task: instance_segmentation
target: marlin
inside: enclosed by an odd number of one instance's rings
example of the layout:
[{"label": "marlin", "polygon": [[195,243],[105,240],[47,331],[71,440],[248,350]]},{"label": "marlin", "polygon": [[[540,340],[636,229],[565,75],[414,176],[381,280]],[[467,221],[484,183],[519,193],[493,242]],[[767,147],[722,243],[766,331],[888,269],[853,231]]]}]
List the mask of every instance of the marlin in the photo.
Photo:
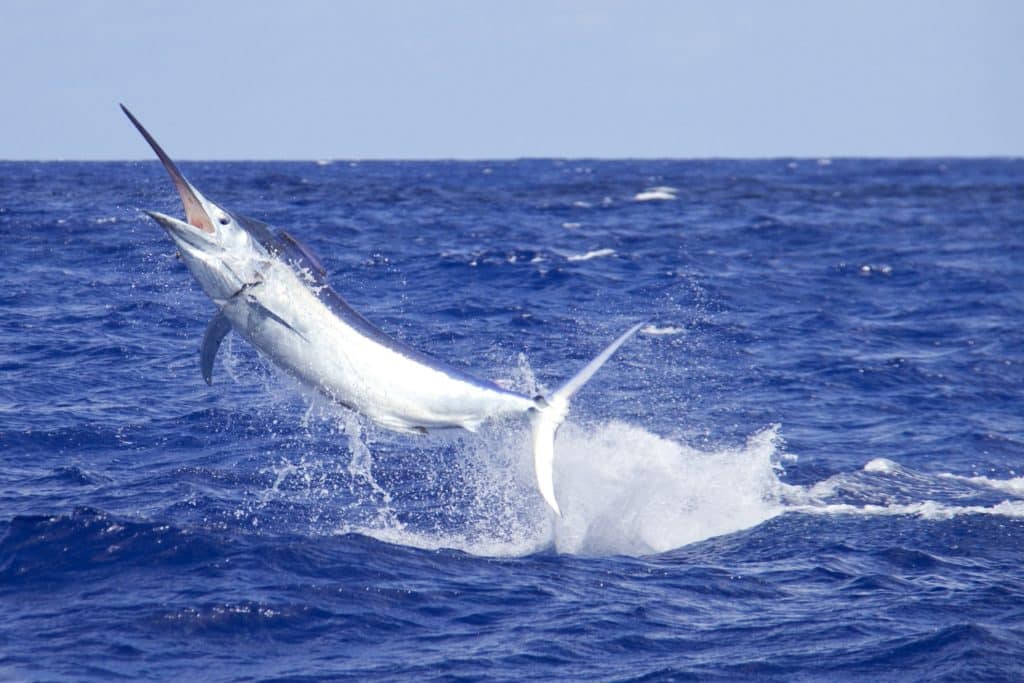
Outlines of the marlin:
[{"label": "marlin", "polygon": [[561,514],[555,494],[553,475],[555,434],[568,415],[570,399],[615,352],[643,326],[643,321],[630,327],[568,381],[548,396],[529,397],[476,377],[394,339],[354,310],[326,281],[326,269],[312,251],[290,233],[220,207],[197,190],[131,112],[121,104],[122,110],[154,151],[173,181],[184,207],[184,221],[152,210],[146,212],[165,230],[176,245],[182,260],[217,308],[204,334],[199,352],[202,377],[211,385],[214,360],[223,338],[233,330],[280,369],[332,401],[362,414],[385,429],[421,435],[435,429],[458,428],[474,431],[487,420],[524,415],[531,421],[535,474],[540,493],[557,516]]}]

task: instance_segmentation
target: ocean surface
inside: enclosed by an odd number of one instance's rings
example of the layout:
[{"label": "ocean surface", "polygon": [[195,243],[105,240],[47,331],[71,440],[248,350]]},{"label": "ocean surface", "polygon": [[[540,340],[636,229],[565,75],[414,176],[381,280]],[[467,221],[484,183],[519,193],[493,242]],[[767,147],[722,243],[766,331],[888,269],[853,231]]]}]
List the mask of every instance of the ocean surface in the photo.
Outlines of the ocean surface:
[{"label": "ocean surface", "polygon": [[233,335],[223,345],[210,387],[201,378],[197,348],[214,310],[145,209],[183,215],[174,189],[159,163],[0,163],[0,680],[403,681],[1022,680],[1024,663],[1024,160],[780,160],[760,161],[620,161],[181,163],[194,185],[227,208],[290,230],[320,255],[335,290],[390,334],[459,367],[529,393],[555,388],[636,320],[650,321],[577,396],[556,444],[555,484],[565,517],[554,519],[533,484],[527,425],[517,420],[420,437],[388,433],[302,389]]}]

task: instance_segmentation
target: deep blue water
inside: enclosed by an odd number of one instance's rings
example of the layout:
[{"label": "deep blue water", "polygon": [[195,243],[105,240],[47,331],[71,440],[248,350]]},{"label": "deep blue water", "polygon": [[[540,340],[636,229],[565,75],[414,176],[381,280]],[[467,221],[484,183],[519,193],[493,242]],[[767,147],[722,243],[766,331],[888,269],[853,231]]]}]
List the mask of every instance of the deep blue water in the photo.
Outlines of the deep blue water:
[{"label": "deep blue water", "polygon": [[652,320],[579,394],[556,447],[556,487],[566,516],[554,521],[533,485],[525,424],[491,424],[477,434],[393,435],[306,394],[235,338],[224,345],[209,388],[198,373],[198,343],[213,309],[143,208],[182,214],[174,191],[158,163],[0,163],[0,679],[23,680],[750,680],[1020,680],[1024,675],[1024,420],[1024,160],[562,161],[375,163],[183,163],[197,187],[228,208],[291,230],[319,254],[335,287],[353,306],[394,335],[451,363],[526,391],[558,385],[636,319]]}]

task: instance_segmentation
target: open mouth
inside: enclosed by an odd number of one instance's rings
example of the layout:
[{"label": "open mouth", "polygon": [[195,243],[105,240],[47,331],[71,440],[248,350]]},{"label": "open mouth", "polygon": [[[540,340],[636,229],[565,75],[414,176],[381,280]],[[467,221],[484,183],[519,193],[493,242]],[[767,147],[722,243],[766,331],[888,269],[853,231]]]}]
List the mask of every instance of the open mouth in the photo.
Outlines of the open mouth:
[{"label": "open mouth", "polygon": [[[187,224],[211,235],[215,234],[215,227],[208,213],[204,208],[201,194],[190,184],[167,154],[163,150],[150,134],[127,108],[122,103],[121,108],[129,119],[146,140],[158,157],[169,174],[182,200]],[[165,220],[156,217],[164,215],[150,213],[158,222],[167,227]]]},{"label": "open mouth", "polygon": [[209,251],[215,244],[213,237],[205,230],[168,215],[153,211],[146,211],[147,215],[154,219],[169,235],[173,239],[180,249],[186,250],[190,253],[203,253]]}]

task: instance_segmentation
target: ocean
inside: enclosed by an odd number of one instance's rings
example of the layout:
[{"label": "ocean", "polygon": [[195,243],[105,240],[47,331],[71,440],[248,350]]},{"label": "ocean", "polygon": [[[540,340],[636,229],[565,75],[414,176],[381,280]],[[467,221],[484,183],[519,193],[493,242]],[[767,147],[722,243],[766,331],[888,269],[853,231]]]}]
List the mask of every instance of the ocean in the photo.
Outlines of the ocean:
[{"label": "ocean", "polygon": [[487,423],[478,433],[391,434],[303,389],[232,334],[223,344],[210,387],[201,378],[197,348],[214,310],[145,208],[182,216],[181,205],[160,163],[0,162],[0,680],[402,681],[1021,680],[1024,674],[1024,159],[782,159],[683,161],[533,160],[481,162],[184,162],[181,169],[201,191],[227,208],[289,230],[320,256],[333,286],[352,306],[395,337],[463,369],[527,393],[554,389],[635,321],[649,322],[578,394],[556,444],[555,483],[564,516],[555,519],[536,490],[525,422]]}]

